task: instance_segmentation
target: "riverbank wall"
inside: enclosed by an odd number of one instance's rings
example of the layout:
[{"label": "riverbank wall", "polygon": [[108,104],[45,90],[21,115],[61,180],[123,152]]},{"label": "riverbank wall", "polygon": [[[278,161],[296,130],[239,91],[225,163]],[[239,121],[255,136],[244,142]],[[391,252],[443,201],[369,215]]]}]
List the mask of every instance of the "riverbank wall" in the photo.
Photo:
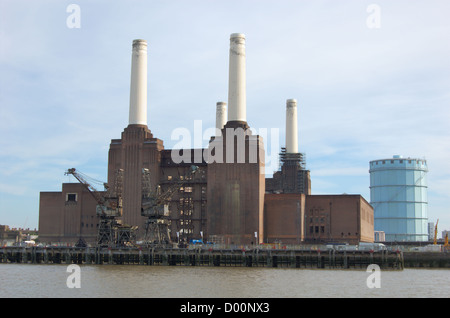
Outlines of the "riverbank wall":
[{"label": "riverbank wall", "polygon": [[65,247],[35,247],[4,247],[0,249],[0,263],[56,264],[108,264],[162,266],[219,266],[252,267],[292,268],[327,269],[360,269],[364,270],[371,264],[377,264],[381,269],[398,270],[404,269],[404,257],[402,252],[378,251],[336,251],[272,249],[207,249],[201,248],[195,249],[173,248],[101,248],[89,247],[85,248]]}]

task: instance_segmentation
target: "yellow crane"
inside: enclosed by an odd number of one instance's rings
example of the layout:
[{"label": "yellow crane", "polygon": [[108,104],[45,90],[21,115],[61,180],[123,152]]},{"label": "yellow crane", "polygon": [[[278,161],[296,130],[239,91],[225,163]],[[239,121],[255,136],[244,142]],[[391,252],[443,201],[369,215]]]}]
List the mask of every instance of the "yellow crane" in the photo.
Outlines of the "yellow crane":
[{"label": "yellow crane", "polygon": [[446,249],[450,248],[447,246],[449,246],[448,241],[448,233],[446,233],[444,244],[445,249]]}]

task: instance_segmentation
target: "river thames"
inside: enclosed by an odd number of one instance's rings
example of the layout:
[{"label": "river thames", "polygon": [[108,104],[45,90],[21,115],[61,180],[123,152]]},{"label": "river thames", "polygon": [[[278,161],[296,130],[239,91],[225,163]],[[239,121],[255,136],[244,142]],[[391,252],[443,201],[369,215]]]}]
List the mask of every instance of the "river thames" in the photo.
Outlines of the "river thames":
[{"label": "river thames", "polygon": [[0,264],[0,294],[2,298],[215,298],[373,298],[450,298],[450,269],[406,269],[402,271],[380,271],[376,277],[378,284],[369,288],[373,273],[362,270],[324,270],[234,267],[147,266],[143,265],[82,265],[73,270],[66,265]]}]

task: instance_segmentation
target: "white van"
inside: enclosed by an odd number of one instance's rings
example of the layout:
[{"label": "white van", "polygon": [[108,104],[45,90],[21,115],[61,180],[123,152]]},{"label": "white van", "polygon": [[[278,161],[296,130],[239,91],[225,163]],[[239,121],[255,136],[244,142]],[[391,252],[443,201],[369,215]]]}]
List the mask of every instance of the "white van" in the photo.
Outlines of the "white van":
[{"label": "white van", "polygon": [[371,251],[371,250],[376,252],[377,251],[387,250],[386,246],[384,244],[380,243],[372,243],[360,242],[358,246],[358,250],[363,251]]}]

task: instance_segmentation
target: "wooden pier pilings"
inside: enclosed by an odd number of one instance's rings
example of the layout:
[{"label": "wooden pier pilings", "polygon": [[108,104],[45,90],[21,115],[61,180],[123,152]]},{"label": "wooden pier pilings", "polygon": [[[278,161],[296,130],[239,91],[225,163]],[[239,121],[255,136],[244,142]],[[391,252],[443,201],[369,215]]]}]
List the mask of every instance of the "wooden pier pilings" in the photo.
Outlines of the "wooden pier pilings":
[{"label": "wooden pier pilings", "polygon": [[89,247],[85,248],[63,247],[2,247],[0,251],[0,263],[58,264],[104,264],[168,266],[211,266],[293,268],[316,269],[366,269],[369,264],[377,264],[381,269],[402,270],[404,266],[403,256],[402,252],[394,252],[382,251],[378,252],[358,251],[329,251],[307,250],[261,249],[242,250],[238,249],[196,249],[118,248],[114,249]]}]

